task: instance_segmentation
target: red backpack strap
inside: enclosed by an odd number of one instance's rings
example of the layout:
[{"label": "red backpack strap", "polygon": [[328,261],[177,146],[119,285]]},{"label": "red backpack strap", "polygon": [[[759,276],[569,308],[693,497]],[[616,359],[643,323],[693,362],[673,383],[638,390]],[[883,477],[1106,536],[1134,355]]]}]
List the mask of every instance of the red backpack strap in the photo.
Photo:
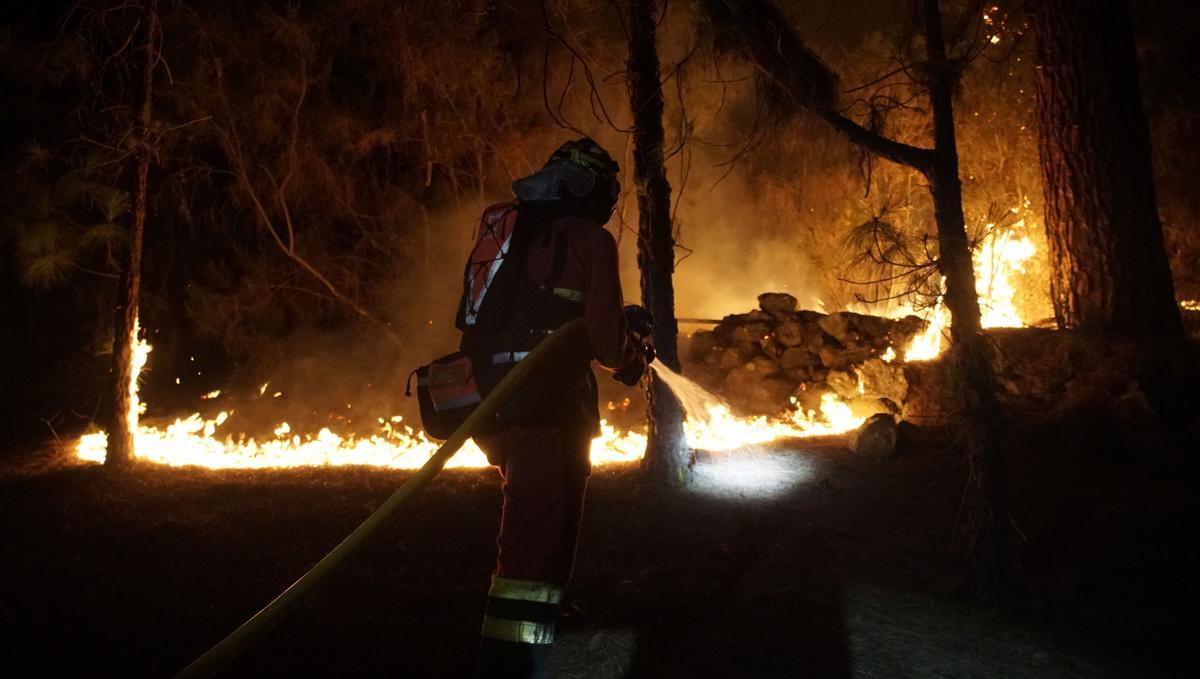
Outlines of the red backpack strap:
[{"label": "red backpack strap", "polygon": [[490,286],[509,249],[517,222],[518,212],[515,203],[505,203],[491,206],[484,211],[476,237],[475,245],[468,259],[464,283],[464,297],[462,306],[463,322],[467,328],[473,325],[485,299]]}]

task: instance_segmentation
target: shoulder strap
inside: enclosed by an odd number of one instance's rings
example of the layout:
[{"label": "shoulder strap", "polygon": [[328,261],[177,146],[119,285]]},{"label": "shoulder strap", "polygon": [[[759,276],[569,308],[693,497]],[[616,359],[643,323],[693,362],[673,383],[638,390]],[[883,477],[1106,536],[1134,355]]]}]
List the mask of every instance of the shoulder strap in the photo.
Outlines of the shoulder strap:
[{"label": "shoulder strap", "polygon": [[553,289],[560,279],[565,268],[569,244],[565,228],[558,232],[555,238],[554,251],[551,272],[545,284],[545,288]]}]

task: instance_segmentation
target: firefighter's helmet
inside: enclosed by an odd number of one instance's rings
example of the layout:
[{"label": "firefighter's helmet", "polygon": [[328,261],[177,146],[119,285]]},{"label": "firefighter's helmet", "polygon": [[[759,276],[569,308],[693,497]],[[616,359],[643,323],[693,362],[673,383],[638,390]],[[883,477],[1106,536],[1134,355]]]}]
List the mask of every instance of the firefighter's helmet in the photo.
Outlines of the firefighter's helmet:
[{"label": "firefighter's helmet", "polygon": [[602,222],[607,221],[621,190],[618,178],[619,164],[598,143],[587,137],[578,139],[566,142],[557,149],[542,168],[533,174],[515,181],[512,187],[515,195],[523,202],[542,203],[566,202],[578,204],[587,213]]}]

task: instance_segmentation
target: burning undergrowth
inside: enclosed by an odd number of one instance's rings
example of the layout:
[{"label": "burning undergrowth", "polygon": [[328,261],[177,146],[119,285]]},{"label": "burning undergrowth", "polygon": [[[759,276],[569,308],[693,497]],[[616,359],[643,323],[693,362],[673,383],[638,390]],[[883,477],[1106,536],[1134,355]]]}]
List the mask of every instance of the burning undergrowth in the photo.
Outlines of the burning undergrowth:
[{"label": "burning undergrowth", "polygon": [[[920,317],[909,314],[896,319],[844,311],[831,313],[797,310],[797,298],[784,292],[760,295],[760,309],[726,318],[713,330],[690,337],[690,353],[698,379],[731,401],[727,402],[685,377],[660,369],[660,373],[684,403],[688,441],[695,449],[716,452],[738,451],[753,458],[757,446],[777,440],[844,433],[855,429],[874,413],[906,414],[910,374],[901,363],[935,358],[944,348],[945,312],[936,300]],[[212,390],[202,396],[205,408],[185,417],[138,421],[146,406],[140,402],[128,426],[136,432],[136,456],[167,465],[233,468],[345,465],[416,468],[439,447],[418,429],[411,404],[398,397],[413,355],[438,344],[440,325],[417,322],[407,330],[413,346],[399,353],[324,344],[307,347],[254,389]],[[1034,252],[1030,241],[994,228],[976,251],[976,272],[987,326],[1021,325],[1012,276]],[[619,425],[605,421],[591,451],[594,464],[633,462],[642,457],[646,434],[629,399],[617,397],[607,408]],[[80,459],[99,462],[105,458],[106,434],[98,431],[83,435],[75,449]],[[449,466],[479,467],[487,464],[482,452],[470,442]],[[139,342],[133,388],[152,353],[150,344]]]}]

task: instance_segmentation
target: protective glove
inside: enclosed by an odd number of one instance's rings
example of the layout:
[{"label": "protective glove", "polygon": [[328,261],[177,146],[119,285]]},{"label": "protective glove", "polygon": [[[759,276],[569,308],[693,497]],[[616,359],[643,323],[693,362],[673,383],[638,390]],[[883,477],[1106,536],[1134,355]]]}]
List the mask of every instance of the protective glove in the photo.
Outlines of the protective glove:
[{"label": "protective glove", "polygon": [[634,336],[644,341],[652,335],[653,329],[653,317],[648,310],[639,305],[626,305],[623,309],[629,331]]},{"label": "protective glove", "polygon": [[613,373],[613,379],[627,386],[636,386],[645,372],[647,365],[646,354],[642,349],[633,354],[634,358],[628,362],[625,366]]}]

